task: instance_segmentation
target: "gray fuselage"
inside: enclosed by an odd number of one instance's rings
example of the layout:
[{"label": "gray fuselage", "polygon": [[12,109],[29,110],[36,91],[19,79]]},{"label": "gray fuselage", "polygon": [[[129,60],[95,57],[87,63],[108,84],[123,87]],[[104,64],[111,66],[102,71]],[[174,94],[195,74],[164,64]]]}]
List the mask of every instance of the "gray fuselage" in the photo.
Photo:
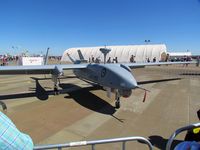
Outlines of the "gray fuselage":
[{"label": "gray fuselage", "polygon": [[78,78],[91,81],[100,85],[104,87],[107,87],[120,90],[129,90],[133,89],[137,87],[137,83],[131,72],[130,68],[120,64],[88,64],[87,68],[81,69],[74,69],[74,73]]}]

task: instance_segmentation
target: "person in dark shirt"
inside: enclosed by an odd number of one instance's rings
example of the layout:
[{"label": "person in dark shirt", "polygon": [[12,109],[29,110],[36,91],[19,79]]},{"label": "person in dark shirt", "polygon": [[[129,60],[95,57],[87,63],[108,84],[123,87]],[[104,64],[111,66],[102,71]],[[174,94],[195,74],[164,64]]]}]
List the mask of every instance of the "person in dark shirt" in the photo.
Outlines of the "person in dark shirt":
[{"label": "person in dark shirt", "polygon": [[[188,131],[185,137],[185,141],[193,141],[200,142],[200,128],[198,127],[199,128],[195,128],[193,129]],[[198,119],[200,120],[200,108],[197,112]]]},{"label": "person in dark shirt", "polygon": [[135,62],[134,58],[136,57],[133,55],[131,55],[130,60],[131,63],[134,63]]},{"label": "person in dark shirt", "polygon": [[146,60],[149,64],[150,61],[149,56],[148,58],[147,56]]},{"label": "person in dark shirt", "polygon": [[154,57],[153,60],[153,62],[156,62],[156,57]]},{"label": "person in dark shirt", "polygon": [[[174,149],[175,150],[200,150],[200,128],[198,127],[196,128],[194,128],[188,131],[186,135],[184,140],[186,141],[180,143],[177,145],[176,146]],[[197,113],[197,115],[200,121],[200,110],[198,110]]]},{"label": "person in dark shirt", "polygon": [[113,63],[118,63],[118,58],[116,56],[113,60]]},{"label": "person in dark shirt", "polygon": [[118,60],[116,56],[115,59],[115,63],[118,63]]},{"label": "person in dark shirt", "polygon": [[92,63],[96,62],[95,61],[94,56],[92,56]]},{"label": "person in dark shirt", "polygon": [[107,61],[107,63],[111,63],[111,57],[109,57]]}]

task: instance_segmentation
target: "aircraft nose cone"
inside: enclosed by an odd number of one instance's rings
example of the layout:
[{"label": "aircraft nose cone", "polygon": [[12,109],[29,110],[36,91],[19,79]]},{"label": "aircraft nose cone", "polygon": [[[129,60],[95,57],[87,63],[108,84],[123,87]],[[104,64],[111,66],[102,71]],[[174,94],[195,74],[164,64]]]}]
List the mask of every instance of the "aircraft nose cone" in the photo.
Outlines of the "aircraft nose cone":
[{"label": "aircraft nose cone", "polygon": [[130,80],[129,80],[127,84],[128,88],[133,89],[137,87],[137,83],[134,77]]},{"label": "aircraft nose cone", "polygon": [[120,84],[123,88],[129,89],[133,89],[137,87],[137,83],[134,77],[133,76],[128,78],[127,78],[124,80],[125,81]]}]

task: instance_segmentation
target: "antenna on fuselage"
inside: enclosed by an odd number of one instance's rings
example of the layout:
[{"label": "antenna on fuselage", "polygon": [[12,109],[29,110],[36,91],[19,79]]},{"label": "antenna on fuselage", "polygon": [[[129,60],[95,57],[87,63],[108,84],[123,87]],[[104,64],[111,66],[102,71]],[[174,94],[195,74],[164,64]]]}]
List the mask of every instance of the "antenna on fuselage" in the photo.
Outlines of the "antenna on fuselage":
[{"label": "antenna on fuselage", "polygon": [[105,47],[106,48],[102,48],[98,49],[104,54],[104,65],[106,62],[106,55],[112,50],[110,49],[109,49]]}]

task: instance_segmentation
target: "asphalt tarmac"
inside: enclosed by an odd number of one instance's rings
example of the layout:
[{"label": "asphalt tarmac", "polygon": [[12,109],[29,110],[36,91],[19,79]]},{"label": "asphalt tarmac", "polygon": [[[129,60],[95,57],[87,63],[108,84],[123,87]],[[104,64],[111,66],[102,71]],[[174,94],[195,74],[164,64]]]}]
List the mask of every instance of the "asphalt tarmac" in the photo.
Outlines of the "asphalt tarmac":
[{"label": "asphalt tarmac", "polygon": [[[180,66],[167,66],[149,67],[133,70],[133,73],[139,85],[151,91],[147,93],[146,102],[143,102],[144,91],[138,89],[134,90],[131,97],[127,98],[121,98],[121,108],[117,110],[114,106],[114,93],[111,98],[107,98],[106,92],[97,86],[94,87],[90,84],[75,78],[71,71],[65,71],[66,78],[61,79],[60,88],[61,95],[53,96],[53,83],[48,77],[43,75],[37,76],[32,75],[0,76],[0,100],[4,102],[7,106],[6,115],[10,117],[17,127],[22,131],[30,135],[36,145],[41,144],[48,144],[63,143],[82,140],[92,140],[131,136],[142,136],[150,140],[155,149],[165,149],[166,142],[172,133],[179,128],[194,123],[199,122],[196,113],[200,108],[200,67],[178,65]],[[145,144],[136,141],[127,143],[127,149],[148,149]],[[105,150],[116,149],[121,149],[121,143],[100,145],[96,148]],[[186,134],[184,133],[177,137],[175,143],[180,142]],[[75,149],[89,149],[88,147],[72,148]]]}]

